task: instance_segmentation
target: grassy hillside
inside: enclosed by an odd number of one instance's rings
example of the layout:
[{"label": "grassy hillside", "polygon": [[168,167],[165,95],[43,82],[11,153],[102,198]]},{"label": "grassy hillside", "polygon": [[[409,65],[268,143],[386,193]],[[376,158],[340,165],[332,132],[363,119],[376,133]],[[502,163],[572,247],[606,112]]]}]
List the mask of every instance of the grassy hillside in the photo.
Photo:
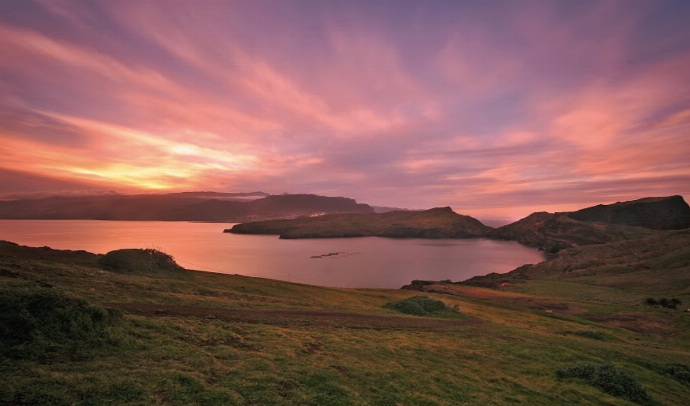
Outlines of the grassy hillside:
[{"label": "grassy hillside", "polygon": [[[24,351],[2,352],[0,365],[0,404],[27,405],[428,405],[624,405],[645,404],[684,405],[690,397],[690,384],[685,373],[690,361],[690,317],[681,310],[647,306],[643,302],[648,292],[624,290],[614,285],[594,286],[578,283],[576,294],[556,280],[530,287],[537,295],[449,284],[447,293],[423,293],[431,299],[443,301],[452,312],[431,317],[403,315],[394,304],[421,293],[401,290],[333,289],[248,277],[179,270],[163,260],[161,267],[138,272],[127,266],[103,268],[104,256],[43,248],[35,249],[0,243],[0,301],[37,304],[1,308],[3,320],[27,320],[27,333],[21,337],[8,335],[2,345]],[[154,267],[150,253],[115,253],[115,258]],[[685,256],[665,258],[670,263],[683,263]],[[43,329],[40,319],[60,320]]]},{"label": "grassy hillside", "polygon": [[563,249],[580,246],[609,243],[616,241],[637,239],[657,235],[658,231],[646,228],[615,224],[574,220],[569,213],[549,213],[539,212],[531,215],[514,223],[500,227],[492,233],[490,237],[512,240],[541,249],[548,253],[555,253]]},{"label": "grassy hillside", "polygon": [[553,213],[537,212],[516,222],[498,228],[491,233],[490,237],[513,240],[536,247],[550,253],[555,253],[563,249],[595,244],[604,244],[623,240],[642,239],[659,235],[655,230],[682,230],[690,227],[690,208],[681,195],[665,197],[646,198],[607,205],[599,205],[572,212]]},{"label": "grassy hillside", "polygon": [[471,278],[465,283],[478,286],[498,287],[503,284],[511,285],[516,289],[528,289],[527,286],[537,284],[543,285],[550,282],[604,286],[638,294],[647,294],[657,296],[674,296],[683,297],[690,303],[690,229],[677,231],[655,232],[634,239],[617,241],[605,244],[596,244],[571,248],[560,251],[547,261],[534,265],[526,265],[506,274],[493,274]]},{"label": "grassy hillside", "polygon": [[287,220],[274,220],[254,222],[235,225],[232,229],[224,231],[241,234],[271,234],[280,235],[280,238],[332,238],[374,236],[400,238],[463,238],[480,237],[488,235],[493,229],[484,225],[474,218],[457,214],[449,207],[432,209],[424,211],[404,211],[380,213],[358,214],[340,214],[312,217],[304,217]]}]

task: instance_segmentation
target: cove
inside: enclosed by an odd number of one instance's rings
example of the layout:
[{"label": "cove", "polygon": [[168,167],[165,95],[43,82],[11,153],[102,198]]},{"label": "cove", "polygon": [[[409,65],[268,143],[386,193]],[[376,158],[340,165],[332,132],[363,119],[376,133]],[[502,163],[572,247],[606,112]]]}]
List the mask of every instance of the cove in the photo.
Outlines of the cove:
[{"label": "cove", "polygon": [[119,248],[155,248],[172,255],[178,263],[188,269],[267,278],[332,287],[369,288],[398,288],[415,279],[457,281],[493,272],[506,273],[524,264],[542,262],[545,256],[537,250],[511,241],[499,241],[484,239],[395,239],[372,237],[355,238],[282,240],[274,236],[228,234],[221,232],[233,224],[176,222],[73,220],[0,220],[0,239],[30,246],[47,246],[57,249],[84,250],[101,254]]}]

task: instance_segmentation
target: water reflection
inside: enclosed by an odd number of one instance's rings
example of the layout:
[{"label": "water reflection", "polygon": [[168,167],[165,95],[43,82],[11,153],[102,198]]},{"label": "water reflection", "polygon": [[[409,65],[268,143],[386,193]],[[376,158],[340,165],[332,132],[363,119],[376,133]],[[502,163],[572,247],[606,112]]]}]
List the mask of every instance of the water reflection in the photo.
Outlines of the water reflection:
[{"label": "water reflection", "polygon": [[415,279],[442,280],[463,280],[473,276],[493,272],[507,272],[523,264],[540,262],[544,259],[540,252],[513,242],[480,239],[464,240],[440,240],[369,238],[292,240],[281,240],[274,236],[238,235],[221,233],[231,225],[211,223],[113,221],[66,220],[0,220],[0,238],[28,246],[48,246],[60,249],[82,249],[100,254],[118,248],[156,248],[171,254],[183,266],[190,269],[261,277],[327,286],[342,287],[397,288]]}]

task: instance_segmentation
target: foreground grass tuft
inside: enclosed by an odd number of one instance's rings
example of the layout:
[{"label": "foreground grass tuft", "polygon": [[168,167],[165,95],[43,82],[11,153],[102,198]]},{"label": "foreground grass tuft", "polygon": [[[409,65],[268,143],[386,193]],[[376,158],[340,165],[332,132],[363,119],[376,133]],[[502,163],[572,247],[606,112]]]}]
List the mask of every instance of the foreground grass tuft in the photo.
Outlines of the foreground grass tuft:
[{"label": "foreground grass tuft", "polygon": [[432,299],[426,296],[416,296],[394,302],[388,303],[384,307],[398,311],[405,314],[419,316],[454,316],[459,314],[459,309],[447,307],[445,303],[441,301]]},{"label": "foreground grass tuft", "polygon": [[690,385],[690,368],[686,365],[676,363],[662,364],[660,368],[663,372],[672,376],[672,377],[680,382]]},{"label": "foreground grass tuft", "polygon": [[0,289],[0,323],[3,327],[0,331],[0,357],[13,358],[44,358],[54,355],[68,353],[72,356],[80,354],[86,349],[96,347],[112,340],[108,328],[121,320],[121,314],[114,310],[91,305],[83,299],[71,297],[53,289],[39,288],[28,288],[24,289]]},{"label": "foreground grass tuft", "polygon": [[617,368],[610,364],[586,363],[582,364],[578,364],[557,372],[558,377],[563,378],[576,378],[585,380],[588,384],[613,396],[625,399],[643,405],[652,405],[656,403],[653,400],[642,386],[626,371]]}]

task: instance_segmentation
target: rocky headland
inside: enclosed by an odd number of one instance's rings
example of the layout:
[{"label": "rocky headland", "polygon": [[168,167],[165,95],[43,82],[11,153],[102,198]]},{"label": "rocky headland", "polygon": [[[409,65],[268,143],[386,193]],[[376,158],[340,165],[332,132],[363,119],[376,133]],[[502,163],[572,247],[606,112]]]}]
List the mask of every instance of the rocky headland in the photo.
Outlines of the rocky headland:
[{"label": "rocky headland", "polygon": [[472,238],[488,236],[494,229],[469,216],[457,214],[449,206],[422,211],[397,211],[382,213],[348,214],[338,214],[313,217],[303,217],[295,219],[262,221],[240,224],[224,231],[237,234],[259,234],[278,235],[284,239],[309,238],[334,238],[375,236],[397,238]]},{"label": "rocky headland", "polygon": [[491,237],[501,239],[512,240],[541,249],[548,253],[554,253],[567,248],[654,236],[656,230],[678,230],[690,227],[690,208],[680,195],[667,197],[644,198],[632,201],[590,207],[574,212],[551,213],[541,212],[534,213],[514,223],[498,228],[492,233]]}]

